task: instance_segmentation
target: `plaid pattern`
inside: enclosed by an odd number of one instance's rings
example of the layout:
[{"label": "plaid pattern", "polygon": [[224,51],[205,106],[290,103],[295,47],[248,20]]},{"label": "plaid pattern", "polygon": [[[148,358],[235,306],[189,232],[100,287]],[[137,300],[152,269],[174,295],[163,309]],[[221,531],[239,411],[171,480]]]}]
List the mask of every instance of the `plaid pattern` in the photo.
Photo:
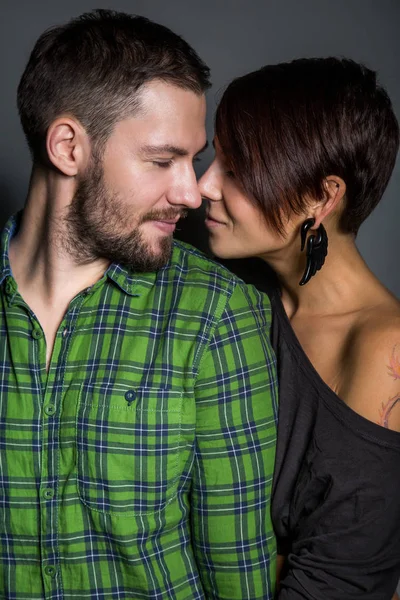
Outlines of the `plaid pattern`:
[{"label": "plaid pattern", "polygon": [[274,360],[269,343],[270,309],[267,298],[185,244],[175,243],[170,265],[154,274],[135,275],[114,263],[98,283],[74,297],[57,333],[48,374],[45,368],[45,340],[39,322],[19,294],[10,270],[7,247],[16,221],[11,220],[2,234],[0,268],[0,598],[16,600],[51,599],[158,599],[189,600],[211,598],[266,600],[273,597],[275,572],[275,545],[270,518],[270,496],[276,437],[276,377]]}]

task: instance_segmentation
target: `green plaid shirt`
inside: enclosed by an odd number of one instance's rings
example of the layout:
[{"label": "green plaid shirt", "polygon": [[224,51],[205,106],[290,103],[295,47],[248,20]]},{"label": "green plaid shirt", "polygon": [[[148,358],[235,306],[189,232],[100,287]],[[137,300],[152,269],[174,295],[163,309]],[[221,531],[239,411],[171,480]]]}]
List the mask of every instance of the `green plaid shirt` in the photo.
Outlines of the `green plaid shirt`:
[{"label": "green plaid shirt", "polygon": [[57,333],[49,371],[45,367],[46,344],[40,323],[19,294],[8,260],[9,240],[16,225],[12,219],[2,233],[0,265],[0,492],[0,598],[16,600],[49,599],[175,599],[269,599],[273,597],[275,573],[275,545],[270,518],[270,497],[276,438],[276,377],[274,360],[269,343],[270,307],[267,298],[190,247],[176,241],[169,265],[155,273],[137,275],[114,263],[100,281],[73,298]]}]

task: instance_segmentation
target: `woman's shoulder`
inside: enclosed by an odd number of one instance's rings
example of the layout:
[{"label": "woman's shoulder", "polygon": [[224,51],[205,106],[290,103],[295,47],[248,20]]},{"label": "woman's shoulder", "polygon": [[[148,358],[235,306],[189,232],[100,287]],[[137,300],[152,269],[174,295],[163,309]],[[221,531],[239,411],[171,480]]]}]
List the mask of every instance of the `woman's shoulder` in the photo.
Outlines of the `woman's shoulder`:
[{"label": "woman's shoulder", "polygon": [[397,299],[391,296],[386,296],[383,301],[362,311],[359,318],[349,334],[347,357],[348,357],[344,388],[341,395],[347,404],[364,417],[383,426],[400,432],[400,304]]}]

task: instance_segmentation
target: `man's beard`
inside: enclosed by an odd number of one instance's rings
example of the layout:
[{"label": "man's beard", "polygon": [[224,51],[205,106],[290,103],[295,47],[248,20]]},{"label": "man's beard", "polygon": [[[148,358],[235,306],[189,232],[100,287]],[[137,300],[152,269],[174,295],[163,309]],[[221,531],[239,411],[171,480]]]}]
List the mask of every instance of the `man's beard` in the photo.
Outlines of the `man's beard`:
[{"label": "man's beard", "polygon": [[65,249],[72,255],[78,264],[87,264],[99,258],[107,259],[113,263],[120,263],[137,272],[149,272],[158,270],[168,262],[172,249],[172,236],[165,236],[158,241],[158,250],[153,250],[140,231],[140,225],[148,221],[155,220],[172,219],[179,215],[184,216],[183,211],[172,208],[164,211],[152,211],[146,214],[137,221],[130,231],[126,232],[127,214],[128,207],[121,202],[117,193],[113,194],[105,188],[102,165],[99,159],[93,158],[92,163],[78,185],[77,190],[66,215],[67,235],[63,241]]}]

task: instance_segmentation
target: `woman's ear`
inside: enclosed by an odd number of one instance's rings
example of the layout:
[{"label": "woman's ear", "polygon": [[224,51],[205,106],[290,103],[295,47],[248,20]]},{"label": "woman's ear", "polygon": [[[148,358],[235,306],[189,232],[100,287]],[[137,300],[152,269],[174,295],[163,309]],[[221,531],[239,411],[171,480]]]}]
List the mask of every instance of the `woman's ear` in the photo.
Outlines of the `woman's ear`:
[{"label": "woman's ear", "polygon": [[86,132],[79,122],[70,117],[66,116],[57,118],[48,128],[46,140],[46,147],[48,159],[55,168],[66,176],[73,177],[86,168],[90,155],[90,144],[88,136]]},{"label": "woman's ear", "polygon": [[317,229],[321,223],[328,215],[332,213],[342,200],[346,192],[346,185],[343,179],[333,175],[325,178],[323,182],[324,192],[325,190],[325,199],[315,206],[313,216],[315,219],[315,224],[313,228]]}]

